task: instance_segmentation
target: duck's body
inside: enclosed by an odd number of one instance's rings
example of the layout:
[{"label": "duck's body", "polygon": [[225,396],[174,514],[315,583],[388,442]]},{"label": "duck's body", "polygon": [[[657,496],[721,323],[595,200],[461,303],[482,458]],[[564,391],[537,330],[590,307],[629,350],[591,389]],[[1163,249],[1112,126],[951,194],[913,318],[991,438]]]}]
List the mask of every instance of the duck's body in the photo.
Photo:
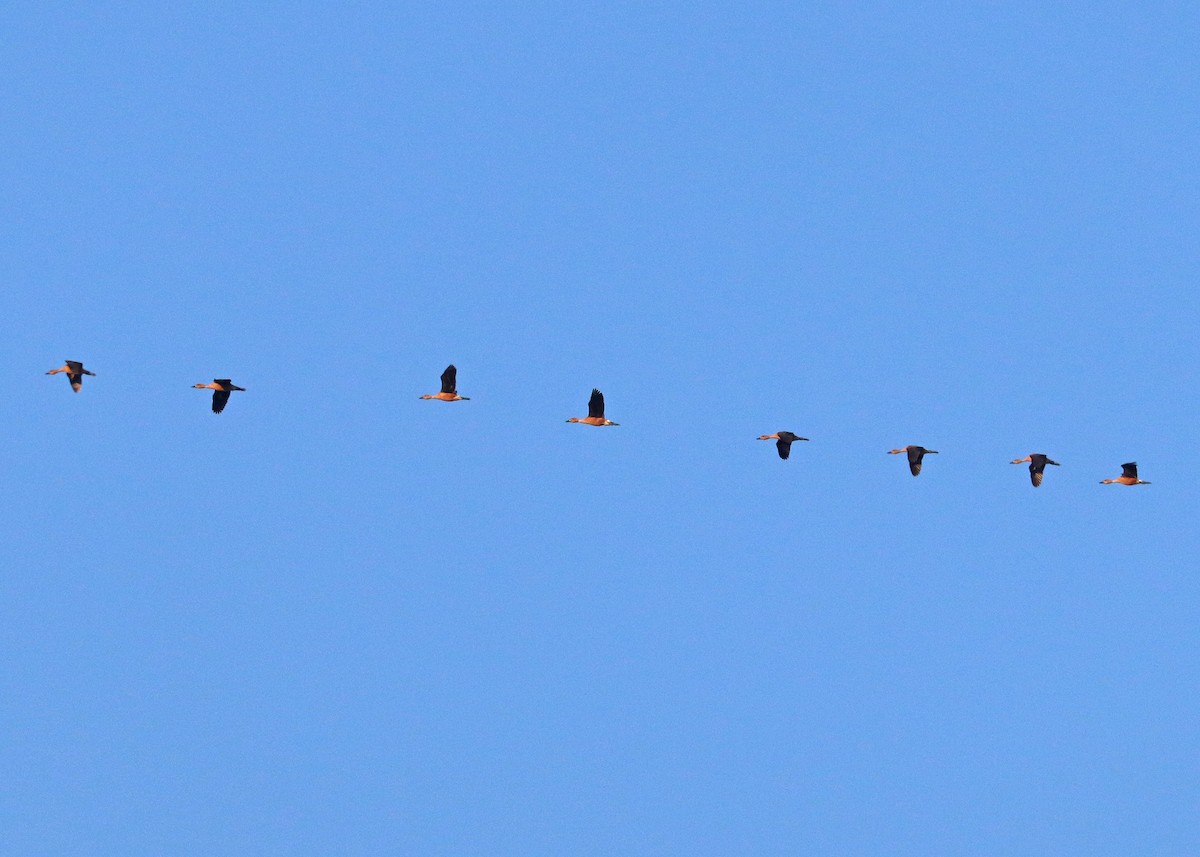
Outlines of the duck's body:
[{"label": "duck's body", "polygon": [[61,373],[67,374],[68,380],[73,391],[77,393],[81,390],[82,384],[82,379],[84,375],[96,376],[93,372],[86,370],[81,362],[77,361],[67,360],[62,367],[48,371],[46,374],[51,375]]},{"label": "duck's body", "polygon": [[808,438],[801,437],[789,431],[779,431],[774,434],[760,436],[758,440],[768,440],[775,439],[778,453],[780,458],[786,460],[789,456],[792,443],[796,441],[808,441]]},{"label": "duck's body", "polygon": [[921,473],[923,456],[927,454],[938,454],[938,451],[929,449],[919,446],[910,445],[902,448],[889,450],[888,454],[895,454],[906,453],[910,471],[914,478]]},{"label": "duck's body", "polygon": [[212,412],[217,415],[223,411],[233,391],[245,391],[245,389],[233,384],[230,379],[214,379],[213,383],[203,384],[194,384],[195,389],[213,389]]},{"label": "duck's body", "polygon": [[1122,475],[1114,479],[1108,479],[1102,480],[1100,484],[1119,484],[1128,486],[1146,484],[1152,484],[1138,478],[1137,465],[1135,461],[1122,464]]},{"label": "duck's body", "polygon": [[586,418],[570,418],[565,422],[597,426],[615,426],[620,425],[605,418],[605,407],[604,396],[598,389],[594,388],[589,399],[589,412]]},{"label": "duck's body", "polygon": [[436,394],[429,394],[421,396],[421,400],[436,400],[449,402],[470,400],[469,398],[458,395],[456,387],[456,365],[450,364],[441,375],[441,391]]},{"label": "duck's body", "polygon": [[1044,472],[1046,465],[1060,466],[1060,463],[1049,459],[1047,455],[1038,453],[1034,453],[1023,458],[1011,461],[1012,464],[1029,463],[1029,470],[1032,483],[1035,488],[1042,484]]}]

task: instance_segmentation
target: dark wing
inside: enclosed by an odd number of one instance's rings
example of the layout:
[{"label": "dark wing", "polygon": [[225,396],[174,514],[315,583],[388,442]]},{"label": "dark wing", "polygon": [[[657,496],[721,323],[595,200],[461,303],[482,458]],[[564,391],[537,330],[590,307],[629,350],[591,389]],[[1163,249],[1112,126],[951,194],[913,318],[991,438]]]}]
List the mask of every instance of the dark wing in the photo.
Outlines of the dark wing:
[{"label": "dark wing", "polygon": [[82,375],[78,371],[68,372],[67,376],[71,387],[76,392],[80,391],[82,384]]},{"label": "dark wing", "polygon": [[605,406],[603,394],[599,390],[594,388],[589,399],[589,410],[588,417],[604,419]]},{"label": "dark wing", "polygon": [[83,373],[83,364],[78,361],[67,360],[66,364],[69,368],[71,374],[76,375]]},{"label": "dark wing", "polygon": [[441,376],[441,392],[447,394],[456,395],[456,366],[451,363],[444,371]]},{"label": "dark wing", "polygon": [[785,460],[789,457],[792,441],[781,437],[776,444],[780,458]]},{"label": "dark wing", "polygon": [[914,477],[920,474],[922,466],[922,459],[925,452],[924,448],[918,447],[909,447],[907,451],[907,455],[910,471]]},{"label": "dark wing", "polygon": [[1136,461],[1122,464],[1122,477],[1129,477],[1136,480],[1138,478]]},{"label": "dark wing", "polygon": [[1039,487],[1042,482],[1044,474],[1044,470],[1048,459],[1046,455],[1042,454],[1030,454],[1031,461],[1029,467],[1029,471],[1031,475],[1031,480],[1034,487]]},{"label": "dark wing", "polygon": [[227,390],[218,390],[213,392],[212,411],[216,414],[221,413],[225,407],[230,397],[231,392]]},{"label": "dark wing", "polygon": [[214,379],[214,383],[221,385],[225,390],[229,390],[232,386],[231,379]]}]

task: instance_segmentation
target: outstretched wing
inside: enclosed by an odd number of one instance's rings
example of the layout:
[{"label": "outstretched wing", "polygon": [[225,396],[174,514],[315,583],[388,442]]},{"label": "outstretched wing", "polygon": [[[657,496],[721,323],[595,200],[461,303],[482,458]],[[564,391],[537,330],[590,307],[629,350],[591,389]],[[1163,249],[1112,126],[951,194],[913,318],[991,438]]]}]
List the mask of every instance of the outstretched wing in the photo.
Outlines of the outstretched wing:
[{"label": "outstretched wing", "polygon": [[588,417],[604,419],[605,405],[603,394],[599,390],[594,388],[589,399],[589,410]]},{"label": "outstretched wing", "polygon": [[922,448],[909,447],[907,451],[907,456],[911,474],[917,476],[921,473],[923,455],[926,451]]},{"label": "outstretched wing", "polygon": [[1136,461],[1122,464],[1122,476],[1131,478],[1135,480],[1138,478],[1137,467]]},{"label": "outstretched wing", "polygon": [[1030,455],[1029,471],[1031,476],[1031,480],[1034,487],[1039,487],[1042,483],[1045,467],[1049,458],[1044,454],[1035,453]]},{"label": "outstretched wing", "polygon": [[445,394],[456,395],[456,366],[451,363],[444,371],[441,376],[441,392]]},{"label": "outstretched wing", "polygon": [[71,388],[76,392],[80,392],[82,385],[82,374],[76,371],[71,371],[67,375]]},{"label": "outstretched wing", "polygon": [[785,460],[789,457],[792,441],[779,438],[776,445],[780,458]]},{"label": "outstretched wing", "polygon": [[[212,410],[215,414],[221,413],[225,407],[232,393],[228,390],[218,390],[213,393]],[[217,382],[225,384],[229,382],[222,382]]]}]

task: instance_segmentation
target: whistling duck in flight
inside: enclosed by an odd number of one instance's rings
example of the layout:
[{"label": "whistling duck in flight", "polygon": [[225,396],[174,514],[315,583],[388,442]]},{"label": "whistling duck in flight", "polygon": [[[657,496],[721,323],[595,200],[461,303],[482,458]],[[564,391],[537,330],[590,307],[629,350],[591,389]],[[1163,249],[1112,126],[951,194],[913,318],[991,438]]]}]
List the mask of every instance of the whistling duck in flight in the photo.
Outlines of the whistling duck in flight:
[{"label": "whistling duck in flight", "polygon": [[469,400],[469,397],[463,397],[457,394],[456,385],[456,368],[452,363],[444,371],[441,376],[441,390],[438,394],[424,395],[420,397],[423,401],[433,399],[443,401],[462,401]]},{"label": "whistling duck in flight", "polygon": [[1043,479],[1043,474],[1046,464],[1060,466],[1060,463],[1049,459],[1047,455],[1039,453],[1034,453],[1023,458],[1011,461],[1012,464],[1029,463],[1029,470],[1032,483],[1035,488],[1041,486]]},{"label": "whistling duck in flight", "polygon": [[778,453],[780,458],[786,460],[789,456],[792,443],[796,441],[808,441],[808,438],[801,437],[789,431],[780,431],[774,434],[760,436],[758,440],[767,440],[776,439]]},{"label": "whistling duck in flight", "polygon": [[48,371],[46,374],[51,375],[61,373],[66,373],[71,387],[77,394],[81,389],[83,375],[96,376],[93,372],[86,370],[81,362],[77,361],[67,360],[64,366],[59,368]]},{"label": "whistling duck in flight", "polygon": [[226,406],[232,391],[245,391],[245,389],[233,384],[230,379],[215,379],[212,383],[193,385],[197,389],[213,389],[212,410],[214,414],[220,414]]},{"label": "whistling duck in flight", "polygon": [[586,418],[570,418],[565,422],[572,423],[578,423],[596,426],[616,426],[620,424],[607,420],[604,415],[605,407],[603,394],[599,390],[594,388],[589,399],[589,412]]},{"label": "whistling duck in flight", "polygon": [[925,454],[937,454],[938,451],[924,448],[920,446],[910,445],[902,448],[890,450],[887,454],[894,454],[907,453],[907,457],[911,473],[915,477],[920,474],[922,466],[922,459]]},{"label": "whistling duck in flight", "polygon": [[1152,484],[1138,478],[1136,461],[1122,464],[1122,474],[1118,478],[1102,480],[1100,484],[1116,484],[1127,485]]}]

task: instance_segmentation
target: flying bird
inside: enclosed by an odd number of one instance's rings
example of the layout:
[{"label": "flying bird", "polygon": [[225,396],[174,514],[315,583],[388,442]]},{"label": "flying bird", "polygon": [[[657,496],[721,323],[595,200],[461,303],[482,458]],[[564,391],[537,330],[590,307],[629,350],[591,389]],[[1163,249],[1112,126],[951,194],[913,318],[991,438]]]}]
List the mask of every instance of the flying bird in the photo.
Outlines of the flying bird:
[{"label": "flying bird", "polygon": [[51,375],[61,373],[66,373],[72,390],[77,393],[81,390],[82,384],[82,375],[96,376],[93,372],[86,370],[81,362],[77,361],[67,360],[62,367],[48,371],[46,374]]},{"label": "flying bird", "polygon": [[457,371],[455,365],[451,364],[444,371],[441,376],[441,389],[439,393],[430,395],[429,394],[419,397],[423,400],[428,400],[433,399],[443,401],[462,401],[469,400],[469,397],[463,397],[458,394],[456,388],[456,375]]},{"label": "flying bird", "polygon": [[1122,475],[1114,479],[1108,479],[1102,480],[1100,484],[1118,484],[1130,486],[1151,483],[1138,478],[1137,467],[1137,462],[1130,462],[1122,464]]},{"label": "flying bird", "polygon": [[778,452],[780,458],[786,460],[789,456],[792,443],[796,441],[808,441],[808,438],[801,437],[789,431],[779,431],[775,434],[759,436],[758,440],[768,440],[775,439]]},{"label": "flying bird", "polygon": [[1056,466],[1060,466],[1060,463],[1049,459],[1047,455],[1039,453],[1034,453],[1023,458],[1011,461],[1012,464],[1029,463],[1029,470],[1032,483],[1035,488],[1042,484],[1044,471],[1047,464]]},{"label": "flying bird", "polygon": [[923,456],[927,454],[938,454],[938,451],[929,449],[919,446],[914,446],[910,445],[902,448],[889,450],[888,454],[894,454],[907,453],[907,457],[911,474],[915,477],[919,475],[921,471]]},{"label": "flying bird", "polygon": [[216,379],[210,384],[194,384],[195,389],[213,389],[212,408],[213,414],[220,414],[226,406],[232,391],[245,391],[245,389],[233,384],[230,379]]},{"label": "flying bird", "polygon": [[596,426],[615,426],[620,425],[605,418],[605,409],[604,396],[599,390],[594,388],[589,399],[589,409],[588,416],[584,418],[571,417],[565,422],[572,423],[578,423]]}]

